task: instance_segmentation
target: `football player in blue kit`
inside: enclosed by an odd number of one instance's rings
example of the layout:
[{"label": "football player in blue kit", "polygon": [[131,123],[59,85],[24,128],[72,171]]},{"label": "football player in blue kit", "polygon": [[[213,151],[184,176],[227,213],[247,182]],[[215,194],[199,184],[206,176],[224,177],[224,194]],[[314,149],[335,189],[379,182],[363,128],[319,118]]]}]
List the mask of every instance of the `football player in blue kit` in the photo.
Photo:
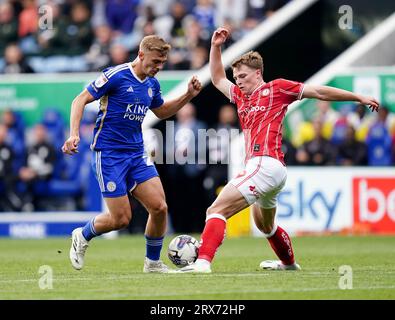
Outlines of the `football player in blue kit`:
[{"label": "football player in blue kit", "polygon": [[189,81],[187,91],[177,98],[164,102],[161,94],[160,85],[155,76],[163,67],[171,46],[158,36],[152,35],[143,38],[140,44],[138,55],[134,61],[105,69],[97,79],[86,87],[72,102],[70,120],[70,136],[65,142],[62,148],[63,153],[71,154],[78,152],[80,122],[84,111],[85,105],[100,98],[100,108],[96,122],[91,148],[93,152],[92,163],[102,194],[109,211],[98,215],[83,227],[73,230],[70,258],[73,267],[78,270],[82,269],[86,250],[91,239],[101,234],[127,227],[131,219],[132,212],[128,197],[128,192],[145,206],[149,214],[145,231],[146,245],[146,254],[143,271],[147,272],[166,273],[172,271],[159,259],[167,224],[167,208],[164,191],[155,166],[144,152],[142,129],[142,123],[149,108],[161,120],[173,115],[201,91],[201,84],[195,76]]}]

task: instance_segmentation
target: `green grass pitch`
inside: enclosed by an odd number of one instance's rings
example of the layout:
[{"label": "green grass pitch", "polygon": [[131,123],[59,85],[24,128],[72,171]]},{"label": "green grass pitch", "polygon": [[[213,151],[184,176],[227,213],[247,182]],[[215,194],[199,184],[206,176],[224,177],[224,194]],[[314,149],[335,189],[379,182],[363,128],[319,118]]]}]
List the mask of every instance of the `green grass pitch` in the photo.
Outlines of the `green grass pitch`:
[{"label": "green grass pitch", "polygon": [[[298,262],[304,270],[298,272],[264,271],[257,269],[261,260],[275,258],[266,240],[262,238],[240,238],[226,239],[218,252],[212,267],[213,273],[204,275],[194,274],[142,274],[145,246],[144,237],[140,236],[123,236],[114,240],[94,239],[87,252],[84,270],[78,271],[71,268],[68,256],[70,239],[56,238],[37,240],[22,240],[0,239],[0,299],[100,299],[159,300],[163,299],[190,300],[222,300],[301,299],[395,299],[395,237],[385,236],[350,236],[294,237],[293,244]],[[53,275],[52,289],[40,289],[40,269],[42,265],[50,266]],[[343,283],[339,269],[343,265],[352,267],[352,289],[341,290],[338,283]],[[171,265],[163,249],[162,259]],[[166,237],[165,249],[172,237]]]}]

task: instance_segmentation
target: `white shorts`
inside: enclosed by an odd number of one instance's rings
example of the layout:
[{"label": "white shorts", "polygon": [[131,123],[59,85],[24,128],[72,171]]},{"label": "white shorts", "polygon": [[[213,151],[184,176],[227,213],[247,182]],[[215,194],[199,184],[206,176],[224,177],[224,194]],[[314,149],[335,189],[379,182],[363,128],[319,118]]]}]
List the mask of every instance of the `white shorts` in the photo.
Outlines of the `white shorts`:
[{"label": "white shorts", "polygon": [[266,156],[257,156],[248,160],[244,171],[229,182],[238,189],[250,205],[256,202],[261,208],[274,208],[277,204],[277,196],[284,186],[287,178],[287,171],[285,166],[278,160],[274,158]]}]

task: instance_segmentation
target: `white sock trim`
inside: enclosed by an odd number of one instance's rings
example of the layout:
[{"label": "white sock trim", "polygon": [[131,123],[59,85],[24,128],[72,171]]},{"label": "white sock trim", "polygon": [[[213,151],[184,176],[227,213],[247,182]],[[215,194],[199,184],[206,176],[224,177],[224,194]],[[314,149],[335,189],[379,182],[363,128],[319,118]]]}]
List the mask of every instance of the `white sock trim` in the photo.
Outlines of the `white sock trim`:
[{"label": "white sock trim", "polygon": [[205,221],[207,222],[210,219],[217,218],[222,220],[226,223],[227,222],[226,218],[222,215],[217,213],[211,213],[213,214],[209,214],[206,219]]},{"label": "white sock trim", "polygon": [[272,230],[268,235],[267,233],[263,233],[263,234],[265,238],[269,238],[273,236],[277,230],[277,226],[275,223]]}]

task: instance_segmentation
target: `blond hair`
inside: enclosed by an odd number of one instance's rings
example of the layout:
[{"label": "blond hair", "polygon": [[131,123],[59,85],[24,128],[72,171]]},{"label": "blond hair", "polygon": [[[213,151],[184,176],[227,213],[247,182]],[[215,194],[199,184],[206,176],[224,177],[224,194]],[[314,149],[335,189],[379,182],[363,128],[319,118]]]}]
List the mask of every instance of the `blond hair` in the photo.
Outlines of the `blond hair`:
[{"label": "blond hair", "polygon": [[232,64],[232,68],[239,68],[241,64],[242,65],[245,65],[253,69],[261,70],[262,75],[263,73],[263,61],[262,57],[258,52],[254,51],[249,51],[233,61]]},{"label": "blond hair", "polygon": [[141,40],[140,47],[139,47],[142,52],[153,51],[157,51],[162,55],[166,55],[171,48],[171,45],[165,41],[165,40],[158,36],[154,35],[150,35],[145,37]]}]

